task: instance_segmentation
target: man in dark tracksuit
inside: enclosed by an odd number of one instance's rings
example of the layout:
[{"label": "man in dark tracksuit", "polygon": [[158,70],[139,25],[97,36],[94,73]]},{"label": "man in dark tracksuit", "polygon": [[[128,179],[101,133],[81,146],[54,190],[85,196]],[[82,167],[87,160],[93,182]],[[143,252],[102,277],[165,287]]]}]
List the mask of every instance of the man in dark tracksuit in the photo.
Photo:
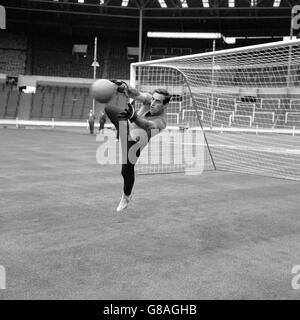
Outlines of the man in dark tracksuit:
[{"label": "man in dark tracksuit", "polygon": [[104,129],[104,126],[106,121],[106,117],[107,117],[105,113],[106,112],[104,112],[100,114],[99,121],[99,132]]},{"label": "man in dark tracksuit", "polygon": [[[127,126],[128,130],[127,136],[124,137],[120,136],[121,141],[121,145],[127,145],[125,160],[123,160],[121,173],[124,181],[123,192],[120,202],[117,208],[118,213],[126,209],[132,197],[131,193],[134,184],[135,176],[134,167],[137,160],[131,162],[128,156],[129,149],[138,141],[131,138],[130,132],[138,128],[145,130],[149,139],[155,134],[166,128],[165,109],[170,100],[170,96],[167,90],[163,89],[156,89],[152,94],[140,92],[136,89],[129,86],[125,83],[121,81],[113,81],[119,86],[118,91],[124,93],[129,97],[142,103],[144,105],[136,112],[134,109],[133,105],[129,103],[126,109],[120,109],[119,107],[110,105],[105,108],[105,112],[119,133],[119,127],[120,121],[125,121],[125,126]],[[141,155],[139,149],[136,154],[137,158]],[[126,143],[122,143],[123,140],[126,139]]]},{"label": "man in dark tracksuit", "polygon": [[92,109],[91,111],[90,109],[90,111],[88,115],[88,119],[90,134],[94,134],[94,130],[95,116]]}]

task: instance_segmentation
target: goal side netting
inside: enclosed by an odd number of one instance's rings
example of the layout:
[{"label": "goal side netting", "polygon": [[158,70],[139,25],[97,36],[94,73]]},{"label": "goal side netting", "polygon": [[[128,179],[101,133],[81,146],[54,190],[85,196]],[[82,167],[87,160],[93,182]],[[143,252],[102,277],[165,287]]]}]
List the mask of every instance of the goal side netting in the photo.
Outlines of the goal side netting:
[{"label": "goal side netting", "polygon": [[164,132],[154,138],[143,152],[137,166],[137,172],[142,174],[184,172],[196,165],[195,159],[198,158],[200,163],[197,170],[220,170],[250,173],[300,180],[300,40],[292,40],[199,54],[131,64],[131,84],[141,91],[152,92],[157,88],[166,88],[173,97],[166,110],[167,128]]}]

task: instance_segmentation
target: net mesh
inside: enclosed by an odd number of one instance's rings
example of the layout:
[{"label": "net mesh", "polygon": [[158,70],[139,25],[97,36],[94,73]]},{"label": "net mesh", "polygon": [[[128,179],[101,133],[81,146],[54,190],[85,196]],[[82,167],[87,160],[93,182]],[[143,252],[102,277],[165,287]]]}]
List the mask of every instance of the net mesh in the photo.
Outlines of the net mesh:
[{"label": "net mesh", "polygon": [[[200,131],[204,136],[204,170],[214,169],[261,174],[300,180],[300,40],[281,42],[174,58],[146,62],[134,64],[133,72],[131,78],[139,90],[150,92],[159,87],[167,88],[172,95],[172,99],[166,111],[167,123],[170,130]],[[184,165],[180,167],[157,163],[140,164],[137,167],[138,173],[162,173],[183,171]]]}]

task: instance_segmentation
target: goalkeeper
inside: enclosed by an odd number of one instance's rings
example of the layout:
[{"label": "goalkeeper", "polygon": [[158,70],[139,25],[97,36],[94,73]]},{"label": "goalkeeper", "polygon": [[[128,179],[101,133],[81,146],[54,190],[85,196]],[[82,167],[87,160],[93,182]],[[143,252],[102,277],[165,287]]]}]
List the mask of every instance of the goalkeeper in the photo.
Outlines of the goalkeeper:
[{"label": "goalkeeper", "polygon": [[[154,90],[153,94],[140,92],[123,81],[115,80],[110,80],[118,86],[118,92],[125,94],[126,96],[142,103],[142,107],[136,112],[134,108],[134,103],[129,103],[125,109],[115,106],[109,105],[105,107],[105,112],[120,134],[119,128],[119,124],[123,123],[127,128],[125,137],[121,135],[120,137],[122,149],[126,148],[125,153],[126,155],[122,162],[122,168],[121,172],[124,182],[123,189],[123,193],[117,209],[118,212],[125,210],[132,198],[132,190],[135,179],[134,165],[140,155],[141,149],[148,143],[137,149],[135,160],[129,159],[128,154],[131,147],[138,142],[138,137],[134,138],[131,134],[136,129],[144,129],[147,135],[147,142],[149,142],[150,138],[154,135],[158,133],[166,127],[165,110],[170,100],[170,96],[167,90],[161,88]],[[122,154],[124,155],[124,150],[122,150]]]}]

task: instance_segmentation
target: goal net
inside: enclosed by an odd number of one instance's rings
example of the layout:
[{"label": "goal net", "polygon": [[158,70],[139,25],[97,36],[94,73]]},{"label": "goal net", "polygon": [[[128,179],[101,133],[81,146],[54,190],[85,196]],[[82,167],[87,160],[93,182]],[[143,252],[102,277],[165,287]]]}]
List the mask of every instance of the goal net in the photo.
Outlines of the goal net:
[{"label": "goal net", "polygon": [[195,167],[195,161],[187,164],[189,157],[198,158],[201,163],[196,171],[207,170],[221,170],[250,173],[300,180],[300,40],[292,40],[199,54],[135,63],[131,65],[131,84],[141,91],[152,92],[157,88],[166,88],[173,97],[166,110],[167,130],[150,141],[149,148],[144,150],[137,166],[137,172],[144,174],[157,173],[184,172],[188,166]]}]

